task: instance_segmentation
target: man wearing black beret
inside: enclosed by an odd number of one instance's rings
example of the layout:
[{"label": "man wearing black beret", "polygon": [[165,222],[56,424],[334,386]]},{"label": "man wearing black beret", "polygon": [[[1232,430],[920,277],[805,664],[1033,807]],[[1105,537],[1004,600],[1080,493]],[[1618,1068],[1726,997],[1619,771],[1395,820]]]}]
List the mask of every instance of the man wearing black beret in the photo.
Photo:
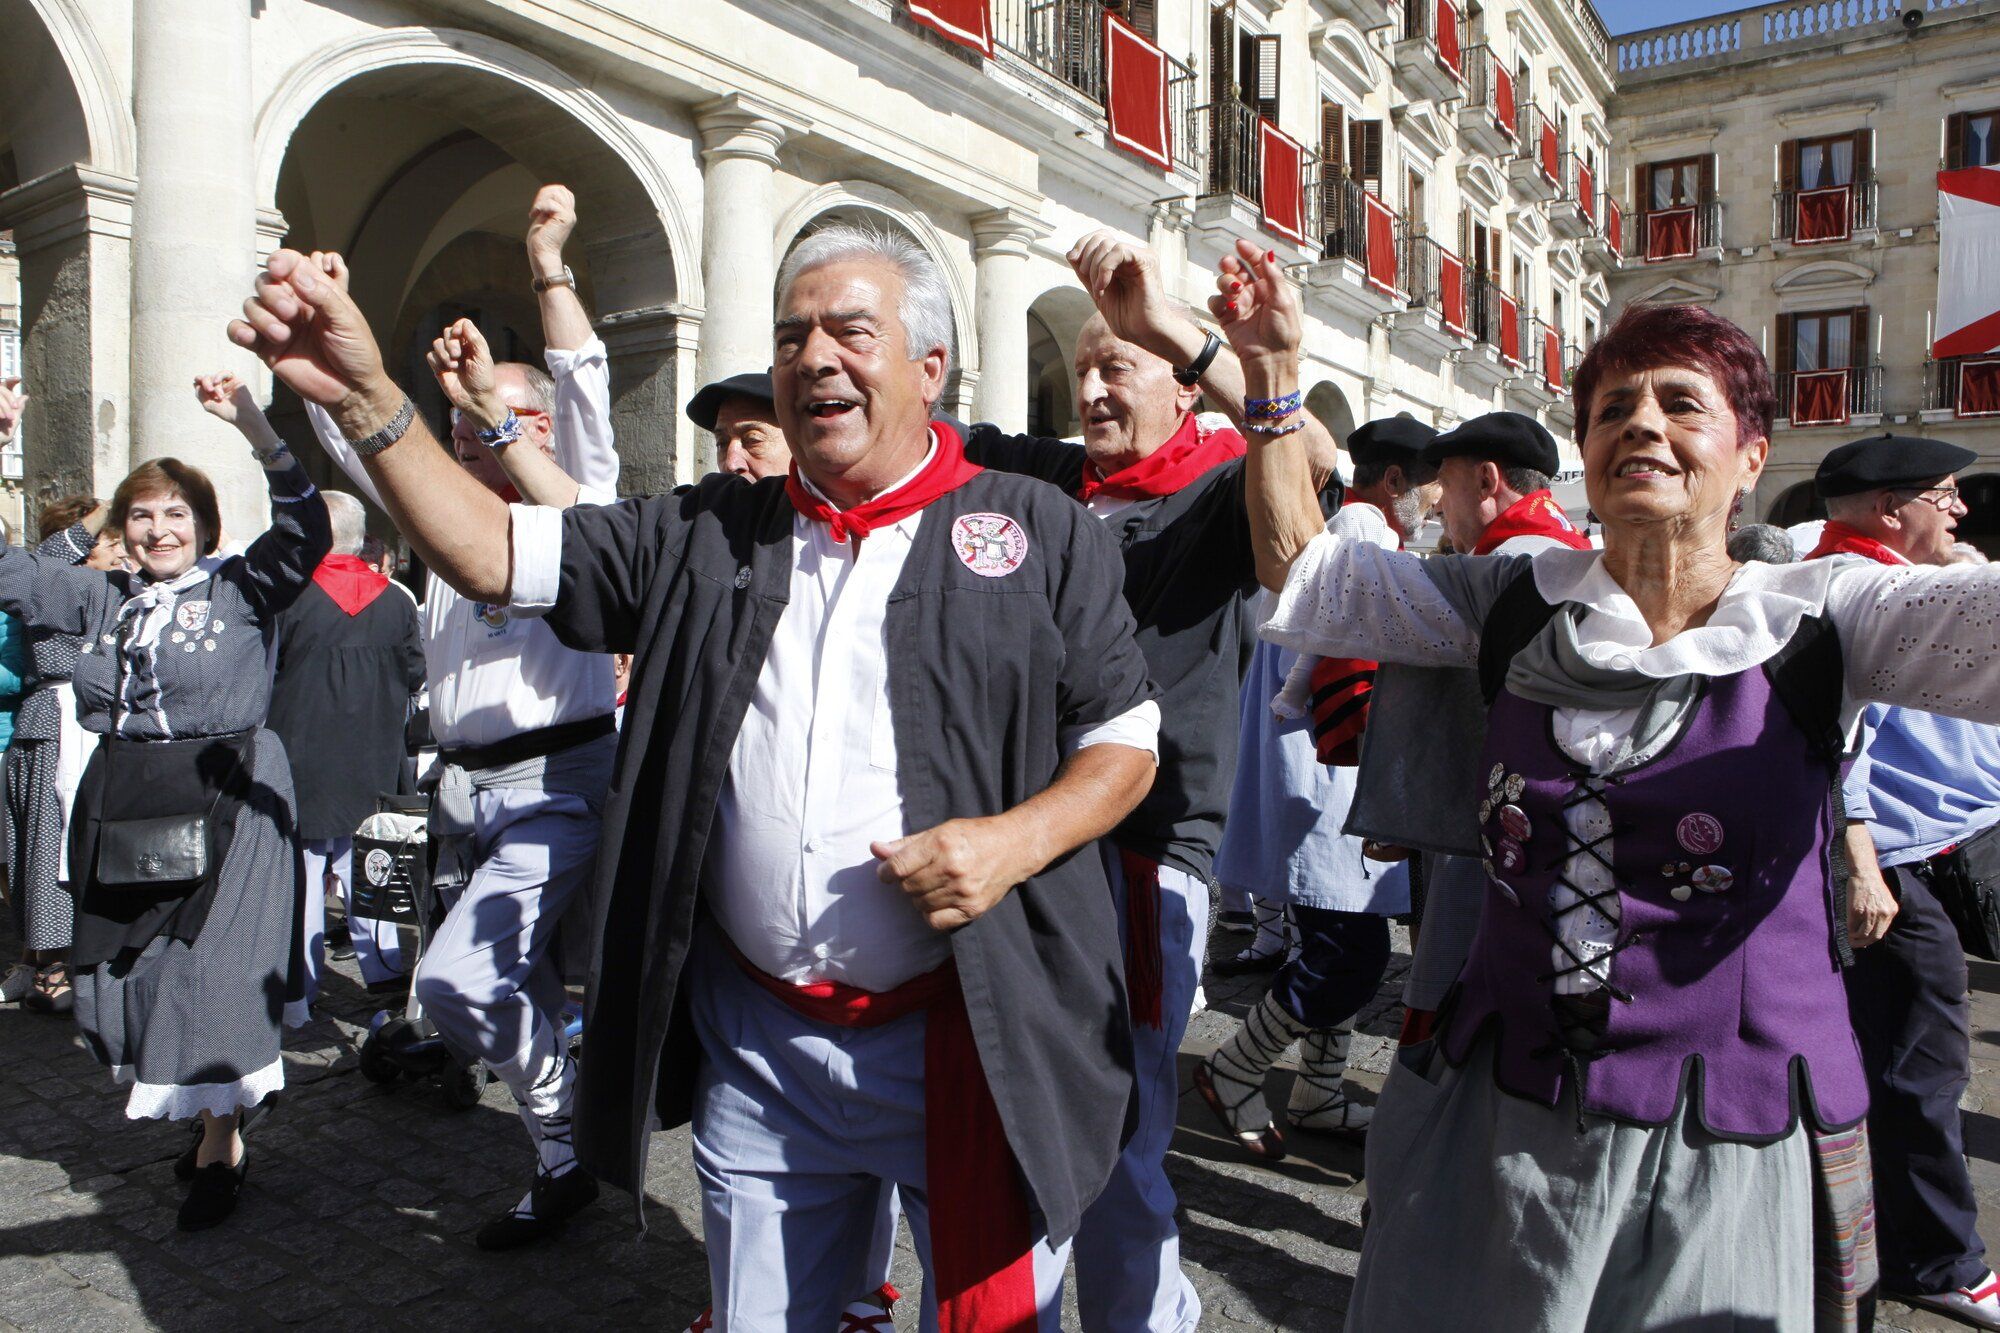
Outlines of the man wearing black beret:
[{"label": "man wearing black beret", "polygon": [[[1880,861],[1881,880],[1857,876],[1848,929],[1858,952],[1844,980],[1870,1093],[1868,1127],[1873,1166],[1882,1292],[1980,1326],[2000,1329],[2000,1283],[1985,1261],[1973,1188],[1966,1162],[1959,1099],[1971,1075],[1966,941],[1944,906],[1958,886],[2000,878],[2000,728],[1901,707],[1869,706],[1864,713],[1858,755],[1842,791],[1849,816],[1866,822],[1868,839],[1849,838],[1850,853]],[[1957,519],[1965,514],[1954,475],[1977,460],[1974,452],[1942,441],[1886,435],[1846,443],[1825,456],[1814,481],[1830,515],[1813,556],[1851,555],[1899,566],[1950,564]],[[1971,940],[1990,957],[1991,943]]]},{"label": "man wearing black beret", "polygon": [[694,424],[715,435],[717,469],[753,481],[787,472],[791,463],[791,453],[777,419],[770,373],[750,371],[705,384],[688,402],[685,413]]},{"label": "man wearing black beret", "polygon": [[1522,414],[1502,411],[1474,417],[1438,437],[1426,448],[1425,459],[1438,467],[1442,493],[1440,511],[1451,546],[1460,553],[1490,554],[1512,538],[1533,535],[1578,548],[1588,545],[1550,494],[1551,479],[1561,468],[1554,437],[1538,422]]}]

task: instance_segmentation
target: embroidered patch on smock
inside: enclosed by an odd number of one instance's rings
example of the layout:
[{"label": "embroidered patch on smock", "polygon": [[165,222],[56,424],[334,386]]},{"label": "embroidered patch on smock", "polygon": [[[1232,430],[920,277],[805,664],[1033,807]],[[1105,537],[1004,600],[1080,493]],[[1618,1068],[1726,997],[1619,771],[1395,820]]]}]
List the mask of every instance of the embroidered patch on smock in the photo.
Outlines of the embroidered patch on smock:
[{"label": "embroidered patch on smock", "polygon": [[1028,550],[1028,541],[1024,531],[1014,519],[1003,514],[982,512],[962,515],[955,521],[951,536],[952,549],[963,564],[974,573],[984,577],[1001,577],[1014,571],[1024,563]]},{"label": "embroidered patch on smock", "polygon": [[207,600],[197,600],[178,604],[175,613],[175,620],[182,630],[199,631],[208,619],[211,603]]}]

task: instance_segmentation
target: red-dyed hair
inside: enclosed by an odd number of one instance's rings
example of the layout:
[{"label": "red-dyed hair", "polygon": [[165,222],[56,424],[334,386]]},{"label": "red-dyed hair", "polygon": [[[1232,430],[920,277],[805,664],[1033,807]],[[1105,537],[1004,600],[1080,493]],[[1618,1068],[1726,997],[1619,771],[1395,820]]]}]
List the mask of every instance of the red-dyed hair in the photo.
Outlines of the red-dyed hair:
[{"label": "red-dyed hair", "polygon": [[1737,420],[1739,444],[1770,436],[1776,411],[1776,394],[1765,356],[1746,332],[1728,319],[1696,305],[1644,304],[1628,307],[1585,355],[1572,380],[1575,405],[1574,439],[1581,445],[1590,427],[1594,392],[1601,378],[1609,371],[1629,372],[1676,365],[1704,371],[1721,387]]}]

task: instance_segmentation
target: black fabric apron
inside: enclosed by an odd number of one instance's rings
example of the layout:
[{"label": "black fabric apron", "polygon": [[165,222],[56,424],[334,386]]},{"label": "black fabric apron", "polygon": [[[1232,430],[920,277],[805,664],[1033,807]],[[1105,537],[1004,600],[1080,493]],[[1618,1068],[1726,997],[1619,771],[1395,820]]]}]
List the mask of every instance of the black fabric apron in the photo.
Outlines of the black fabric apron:
[{"label": "black fabric apron", "polygon": [[[232,839],[236,818],[251,793],[244,751],[256,734],[248,731],[226,736],[140,742],[105,736],[91,756],[77,792],[70,830],[73,882],[82,886],[70,962],[79,967],[109,962],[128,950],[136,953],[161,934],[192,943],[206,920]],[[209,872],[203,879],[146,887],[108,887],[98,882],[96,856],[100,827],[105,821],[148,819],[206,813],[212,809]]]}]

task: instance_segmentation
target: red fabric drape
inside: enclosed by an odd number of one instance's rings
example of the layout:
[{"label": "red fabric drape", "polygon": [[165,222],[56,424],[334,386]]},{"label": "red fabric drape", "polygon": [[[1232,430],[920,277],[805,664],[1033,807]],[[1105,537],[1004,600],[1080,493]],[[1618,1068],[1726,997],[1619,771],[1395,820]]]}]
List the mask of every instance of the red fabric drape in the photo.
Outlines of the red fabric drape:
[{"label": "red fabric drape", "polygon": [[1543,335],[1544,378],[1546,386],[1551,390],[1560,392],[1564,385],[1561,345],[1558,333],[1552,329],[1545,329]]},{"label": "red fabric drape", "polygon": [[1541,133],[1539,166],[1542,173],[1552,185],[1559,182],[1559,147],[1556,131],[1553,124],[1544,120]]},{"label": "red fabric drape", "polygon": [[1387,207],[1372,195],[1366,195],[1366,242],[1368,279],[1370,284],[1386,292],[1397,293],[1397,258],[1394,231],[1394,217]]},{"label": "red fabric drape", "polygon": [[1794,379],[1794,397],[1791,419],[1793,425],[1845,424],[1848,419],[1847,398],[1848,370],[1839,370],[1798,373]]},{"label": "red fabric drape", "polygon": [[1443,321],[1450,330],[1462,333],[1466,328],[1466,309],[1464,275],[1462,261],[1448,252],[1440,252],[1440,291]]},{"label": "red fabric drape", "polygon": [[1495,77],[1495,117],[1505,136],[1511,140],[1517,138],[1516,119],[1517,111],[1513,76],[1497,58],[1489,54]]},{"label": "red fabric drape", "polygon": [[2000,360],[1967,361],[1961,364],[1957,408],[1958,416],[1974,416],[2000,414]]},{"label": "red fabric drape", "polygon": [[1438,0],[1437,17],[1437,49],[1439,62],[1456,77],[1462,73],[1462,54],[1459,40],[1458,21],[1458,9],[1448,0]]},{"label": "red fabric drape", "polygon": [[1614,253],[1622,253],[1622,212],[1615,200],[1606,199],[1605,234]]},{"label": "red fabric drape", "polygon": [[1163,169],[1172,169],[1171,125],[1167,111],[1167,68],[1164,53],[1136,30],[1107,10],[1102,21],[1108,130],[1114,143]]},{"label": "red fabric drape", "polygon": [[1261,169],[1262,223],[1267,229],[1298,244],[1304,245],[1302,146],[1266,120],[1259,118],[1259,133]]},{"label": "red fabric drape", "polygon": [[988,59],[994,55],[992,35],[991,0],[908,0],[908,13],[913,21],[938,33],[954,42],[979,52]]},{"label": "red fabric drape", "polygon": [[1512,298],[1502,295],[1501,300],[1501,341],[1500,348],[1504,359],[1517,366],[1521,364],[1520,336],[1517,304]]},{"label": "red fabric drape", "polygon": [[1594,225],[1597,219],[1597,206],[1592,173],[1587,166],[1579,162],[1576,169],[1579,208]]},{"label": "red fabric drape", "polygon": [[1646,217],[1646,257],[1649,262],[1692,256],[1694,252],[1694,211],[1691,207],[1650,212]]},{"label": "red fabric drape", "polygon": [[1800,244],[1845,239],[1849,233],[1851,187],[1837,187],[1829,189],[1800,192],[1796,197],[1797,212],[1794,237]]}]

